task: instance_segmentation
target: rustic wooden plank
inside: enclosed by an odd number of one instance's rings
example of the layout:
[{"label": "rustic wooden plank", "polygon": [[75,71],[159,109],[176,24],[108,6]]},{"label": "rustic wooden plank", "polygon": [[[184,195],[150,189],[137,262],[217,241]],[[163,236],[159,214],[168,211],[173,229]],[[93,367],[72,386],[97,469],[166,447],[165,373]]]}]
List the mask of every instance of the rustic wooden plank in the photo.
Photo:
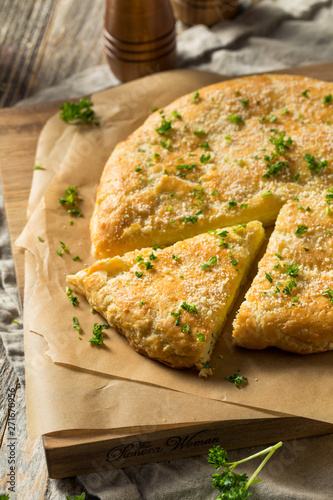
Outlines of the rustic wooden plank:
[{"label": "rustic wooden plank", "polygon": [[26,0],[23,2],[20,0],[4,0],[2,3],[2,8],[0,13],[1,25],[5,29],[0,30],[1,61],[0,70],[0,81],[3,85],[0,89],[0,107],[7,106],[28,95],[31,90],[30,85],[30,76],[38,57],[39,50],[43,49],[42,41],[47,33],[49,26],[56,4],[56,0]]},{"label": "rustic wooden plank", "polygon": [[79,9],[76,0],[3,0],[0,4],[0,21],[1,25],[0,36],[0,107],[10,106],[19,100],[32,94],[37,91],[55,84],[76,72],[104,62],[104,56],[102,32],[104,5],[104,0],[80,0]]},{"label": "rustic wooden plank", "polygon": [[95,65],[102,64],[105,60],[102,33],[104,9],[104,0],[80,0],[79,9],[77,2],[70,0],[59,0],[50,29],[41,46],[40,56],[35,68],[32,73],[31,87],[35,92],[56,84],[75,73]]},{"label": "rustic wooden plank", "polygon": [[10,235],[14,257],[16,273],[21,295],[23,297],[24,269],[24,256],[22,251],[14,246],[15,241],[23,229],[26,221],[26,215],[27,203],[30,191],[34,162],[34,158],[39,134],[47,119],[59,109],[59,103],[51,103],[0,110],[0,148],[1,152],[0,159],[0,166],[3,190],[5,201],[7,219],[10,231]]},{"label": "rustic wooden plank", "polygon": [[324,423],[298,417],[285,417],[283,418],[272,418],[215,422],[198,425],[186,426],[179,426],[165,430],[154,430],[150,432],[146,429],[145,433],[129,433],[121,435],[114,433],[113,437],[101,434],[89,432],[96,440],[91,439],[88,432],[82,434],[83,438],[78,434],[56,433],[52,436],[43,436],[46,457],[50,477],[57,478],[97,471],[114,469],[154,462],[157,462],[206,454],[212,445],[220,444],[226,450],[244,448],[260,444],[271,444],[279,440],[288,440],[329,434],[333,432],[333,424]]}]

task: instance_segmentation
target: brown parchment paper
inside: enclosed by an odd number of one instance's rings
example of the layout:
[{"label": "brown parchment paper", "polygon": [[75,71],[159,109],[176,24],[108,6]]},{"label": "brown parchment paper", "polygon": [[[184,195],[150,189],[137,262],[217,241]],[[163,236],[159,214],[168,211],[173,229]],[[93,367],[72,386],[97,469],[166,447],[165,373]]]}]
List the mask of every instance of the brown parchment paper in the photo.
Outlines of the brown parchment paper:
[{"label": "brown parchment paper", "polygon": [[[278,417],[275,413],[262,411],[198,397],[141,383],[124,380],[71,366],[56,364],[45,354],[49,347],[43,336],[37,335],[29,330],[29,315],[25,313],[25,337],[28,429],[30,437],[49,433],[79,430],[110,430],[117,433],[150,432],[172,425],[185,425],[224,420],[243,420]],[[35,170],[28,206],[28,217],[32,214],[57,172],[61,171],[62,165],[71,154],[71,143],[77,127],[69,127],[59,120],[58,116],[54,116],[46,124],[41,133],[37,148],[35,164],[42,164],[44,171]],[[36,260],[31,252],[26,252],[25,293],[25,312],[29,310],[29,301],[39,283],[36,279]],[[128,85],[132,96],[137,83]],[[94,101],[104,98],[102,94],[94,97]],[[109,102],[109,97],[106,93],[105,100]],[[34,239],[36,231],[32,228]]]},{"label": "brown parchment paper", "polygon": [[[206,398],[210,400],[226,401],[281,413],[297,415],[333,423],[333,409],[332,400],[333,390],[332,367],[333,353],[302,357],[271,349],[261,352],[246,351],[232,347],[230,336],[233,313],[212,358],[214,376],[205,382],[192,371],[176,371],[141,356],[131,349],[125,339],[112,330],[106,330],[104,344],[101,348],[88,344],[94,322],[102,320],[92,313],[84,298],[80,298],[80,307],[73,309],[64,293],[66,275],[91,264],[88,224],[92,212],[97,184],[105,162],[115,144],[123,139],[143,121],[153,106],[161,107],[180,95],[221,79],[215,75],[183,71],[156,75],[94,96],[95,108],[101,123],[100,128],[74,127],[69,146],[64,152],[61,168],[36,209],[32,214],[19,242],[35,256],[37,264],[37,279],[35,289],[27,308],[26,317],[30,332],[43,336],[49,347],[47,353],[54,362],[127,380],[133,380]],[[74,226],[69,226],[69,216],[57,201],[69,185],[77,185],[84,202],[82,206],[85,218],[75,219]],[[223,379],[239,369],[249,380],[248,386],[239,390]],[[82,340],[78,340],[76,332],[72,326],[72,315],[77,316],[83,329]],[[60,257],[55,252],[60,248],[59,241],[65,242],[71,253]],[[80,254],[81,262],[72,262],[73,254]],[[37,236],[44,238],[44,243],[39,242]]]}]

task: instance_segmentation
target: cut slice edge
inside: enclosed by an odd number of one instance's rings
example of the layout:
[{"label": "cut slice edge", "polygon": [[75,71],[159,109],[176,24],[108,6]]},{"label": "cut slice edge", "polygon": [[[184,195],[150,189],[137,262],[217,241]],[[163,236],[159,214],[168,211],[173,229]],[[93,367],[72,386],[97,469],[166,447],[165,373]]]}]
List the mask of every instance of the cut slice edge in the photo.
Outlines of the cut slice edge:
[{"label": "cut slice edge", "polygon": [[92,307],[100,313],[112,327],[127,338],[131,346],[140,353],[174,368],[187,368],[195,366],[203,377],[213,373],[208,365],[215,343],[220,335],[235,298],[261,246],[265,234],[261,222],[253,221],[249,223],[213,231],[196,236],[162,249],[148,248],[133,251],[123,255],[99,261],[89,268],[67,277],[67,281],[83,293]]}]

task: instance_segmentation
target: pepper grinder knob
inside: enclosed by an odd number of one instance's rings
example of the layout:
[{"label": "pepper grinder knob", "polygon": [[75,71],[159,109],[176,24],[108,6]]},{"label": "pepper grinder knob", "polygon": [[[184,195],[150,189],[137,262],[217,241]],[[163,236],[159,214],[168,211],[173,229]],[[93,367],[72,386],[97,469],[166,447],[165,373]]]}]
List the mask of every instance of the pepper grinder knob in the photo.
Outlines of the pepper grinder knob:
[{"label": "pepper grinder knob", "polygon": [[117,78],[124,82],[157,72],[172,69],[176,66],[176,45],[175,18],[169,0],[107,0],[105,13],[103,34],[107,59],[110,67]]}]

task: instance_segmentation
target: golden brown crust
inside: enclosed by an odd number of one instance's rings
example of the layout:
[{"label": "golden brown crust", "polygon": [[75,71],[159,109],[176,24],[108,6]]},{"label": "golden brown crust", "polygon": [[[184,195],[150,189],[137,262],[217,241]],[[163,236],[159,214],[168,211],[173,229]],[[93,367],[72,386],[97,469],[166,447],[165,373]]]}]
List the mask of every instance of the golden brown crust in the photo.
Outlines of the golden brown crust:
[{"label": "golden brown crust", "polygon": [[[138,248],[156,245],[167,245],[214,228],[259,219],[265,224],[273,223],[282,205],[303,191],[331,185],[333,181],[333,126],[329,125],[332,114],[332,103],[324,103],[324,97],[333,94],[333,84],[297,76],[268,75],[248,77],[216,84],[200,90],[197,100],[193,94],[182,97],[164,109],[162,115],[158,112],[153,113],[142,126],[127,139],[116,147],[106,165],[98,190],[94,214],[91,221],[92,251],[96,258],[111,257]],[[309,169],[304,157],[305,153],[311,154],[319,161],[325,159],[329,164],[316,174]],[[279,152],[275,158],[270,155],[277,153],[275,141],[281,138],[281,133],[285,133],[284,144],[290,136],[293,142]],[[171,129],[162,135],[156,131],[162,123],[171,122]],[[269,168],[282,161],[273,174],[267,175]],[[238,203],[231,208],[229,202]],[[235,121],[243,120],[239,124],[229,122]],[[193,132],[204,132],[201,136]]]},{"label": "golden brown crust", "polygon": [[333,190],[323,193],[313,193],[294,201],[288,202],[282,209],[279,215],[265,255],[259,265],[259,271],[248,292],[235,321],[233,337],[238,345],[253,349],[263,349],[271,345],[288,351],[304,354],[333,350],[333,216],[328,202],[333,201]]},{"label": "golden brown crust", "polygon": [[[243,278],[246,274],[264,238],[264,232],[260,222],[251,222],[247,225],[230,228],[220,235],[223,230],[214,231],[214,234],[204,234],[177,243],[171,247],[155,250],[148,248],[128,253],[123,256],[100,261],[90,268],[67,277],[67,281],[82,291],[92,306],[103,315],[108,322],[128,339],[132,347],[138,351],[175,368],[183,368],[195,365],[200,370],[209,359],[212,349],[220,333],[231,305]],[[196,307],[188,310],[186,304]]]}]

